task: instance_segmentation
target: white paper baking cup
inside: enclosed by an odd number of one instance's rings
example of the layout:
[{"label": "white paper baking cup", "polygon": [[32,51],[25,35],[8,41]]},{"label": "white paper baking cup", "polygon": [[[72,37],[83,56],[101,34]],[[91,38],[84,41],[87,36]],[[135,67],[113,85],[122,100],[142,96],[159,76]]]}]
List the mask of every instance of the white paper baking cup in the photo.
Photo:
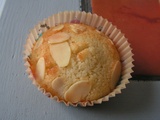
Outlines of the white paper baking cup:
[{"label": "white paper baking cup", "polygon": [[[63,102],[68,106],[70,105],[75,106],[80,105],[84,107],[87,106],[92,106],[95,104],[100,104],[105,101],[109,101],[109,98],[114,97],[117,95],[115,94],[120,94],[122,89],[125,89],[127,84],[129,83],[129,79],[132,77],[131,74],[133,71],[132,69],[134,66],[132,62],[134,61],[133,57],[132,49],[129,44],[123,33],[113,25],[112,24],[112,23],[98,15],[84,12],[76,11],[64,11],[66,12],[62,12],[53,15],[48,18],[43,20],[43,21],[38,23],[30,32],[25,46],[24,54],[24,58],[26,69],[27,74],[28,72],[29,77],[33,82],[33,84],[37,86],[39,90],[47,96],[58,101],[59,102]],[[59,99],[57,96],[53,96],[49,93],[48,93],[36,83],[31,71],[29,62],[27,60],[32,50],[33,45],[41,34],[41,32],[45,32],[49,27],[53,27],[61,23],[71,23],[69,22],[83,23],[88,25],[94,27],[101,32],[102,32],[112,40],[120,54],[122,65],[122,72],[119,84],[116,87],[112,92],[105,96],[96,100],[84,102],[74,103],[67,102]]]}]

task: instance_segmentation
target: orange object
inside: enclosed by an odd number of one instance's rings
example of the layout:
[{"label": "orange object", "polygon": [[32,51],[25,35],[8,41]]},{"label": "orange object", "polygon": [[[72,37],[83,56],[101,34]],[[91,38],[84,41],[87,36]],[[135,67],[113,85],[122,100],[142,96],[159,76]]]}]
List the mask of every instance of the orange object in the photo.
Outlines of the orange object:
[{"label": "orange object", "polygon": [[134,64],[135,65],[134,70],[134,75],[160,75],[160,1],[156,0],[92,0],[92,12],[102,16],[102,17],[106,18],[120,29],[125,35],[128,39],[129,43],[131,43],[131,47],[133,48],[134,58],[135,59]]}]

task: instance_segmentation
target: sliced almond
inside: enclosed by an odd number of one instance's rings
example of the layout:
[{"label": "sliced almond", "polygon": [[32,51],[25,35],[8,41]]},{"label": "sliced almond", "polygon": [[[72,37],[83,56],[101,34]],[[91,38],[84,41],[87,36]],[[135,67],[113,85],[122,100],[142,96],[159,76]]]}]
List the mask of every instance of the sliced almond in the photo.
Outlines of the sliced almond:
[{"label": "sliced almond", "polygon": [[78,47],[79,51],[81,51],[89,46],[88,45],[86,42],[77,42]]},{"label": "sliced almond", "polygon": [[69,46],[68,42],[64,42],[62,43],[50,45],[50,50],[52,58],[53,58],[59,67],[64,67],[68,65],[70,60],[71,54],[70,46]]},{"label": "sliced almond", "polygon": [[70,43],[70,46],[73,53],[76,53],[83,50],[84,49],[88,47],[88,44],[85,42],[79,42],[75,43]]},{"label": "sliced almond", "polygon": [[71,25],[70,26],[72,31],[76,33],[79,33],[85,31],[86,27],[82,25],[78,24],[73,24]]},{"label": "sliced almond", "polygon": [[62,24],[57,26],[56,26],[51,30],[55,31],[59,31],[63,29],[64,27],[64,25]]},{"label": "sliced almond", "polygon": [[89,53],[89,50],[87,49],[83,49],[85,50],[80,51],[77,55],[78,60],[82,61],[80,62],[84,61]]},{"label": "sliced almond", "polygon": [[34,48],[35,49],[39,48],[42,44],[43,42],[43,38],[41,36],[37,41]]},{"label": "sliced almond", "polygon": [[43,80],[44,79],[45,71],[45,61],[43,57],[41,57],[38,61],[36,67],[36,75],[37,75],[39,79]]},{"label": "sliced almond", "polygon": [[116,63],[115,63],[111,77],[111,81],[112,85],[111,83],[111,89],[115,89],[114,88],[118,81],[120,77],[121,71],[121,65],[120,61],[116,61]]},{"label": "sliced almond", "polygon": [[70,43],[70,46],[73,53],[77,53],[78,51],[78,45],[75,43]]},{"label": "sliced almond", "polygon": [[91,83],[87,81],[79,81],[77,82],[70,87],[65,93],[64,96],[65,100],[69,101],[73,103],[76,103],[82,100],[87,96],[90,91],[91,87]]},{"label": "sliced almond", "polygon": [[56,93],[58,93],[61,97],[63,92],[64,87],[64,83],[65,83],[64,79],[60,77],[58,77],[54,79],[52,83],[52,87]]},{"label": "sliced almond", "polygon": [[53,35],[49,37],[48,42],[50,44],[56,43],[60,43],[66,41],[70,38],[70,35],[64,32],[57,32],[59,33],[53,34]]}]

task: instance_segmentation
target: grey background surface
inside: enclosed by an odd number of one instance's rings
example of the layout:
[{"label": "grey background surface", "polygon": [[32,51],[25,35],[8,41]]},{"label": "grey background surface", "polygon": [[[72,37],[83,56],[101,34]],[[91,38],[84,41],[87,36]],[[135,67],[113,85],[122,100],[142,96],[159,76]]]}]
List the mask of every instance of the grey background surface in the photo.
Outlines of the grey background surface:
[{"label": "grey background surface", "polygon": [[93,107],[67,107],[62,103],[58,103],[48,98],[41,93],[37,89],[28,78],[25,70],[22,51],[23,51],[23,47],[26,41],[27,35],[30,29],[39,21],[51,15],[60,11],[69,10],[79,10],[80,2],[79,0],[6,0],[5,6],[0,19],[0,69],[1,67],[0,76],[0,120],[136,120],[160,120],[160,113],[159,115],[160,108],[160,82],[157,81],[153,82],[143,82],[133,81],[128,85],[126,90],[122,90],[122,94],[118,95],[114,98],[111,98],[109,102],[106,102],[100,105],[96,105]]}]

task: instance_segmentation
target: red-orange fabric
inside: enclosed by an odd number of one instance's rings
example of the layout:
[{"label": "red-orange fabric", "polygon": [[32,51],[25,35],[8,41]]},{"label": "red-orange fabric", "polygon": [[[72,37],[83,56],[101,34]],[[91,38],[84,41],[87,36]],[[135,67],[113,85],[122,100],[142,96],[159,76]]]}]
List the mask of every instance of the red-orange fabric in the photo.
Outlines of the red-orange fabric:
[{"label": "red-orange fabric", "polygon": [[134,70],[134,75],[160,75],[160,1],[156,0],[92,0],[92,9],[93,13],[95,13],[107,19],[119,28],[125,35],[128,39],[129,43],[131,43],[131,47],[133,48],[134,58],[135,59],[134,64],[135,65]]}]

